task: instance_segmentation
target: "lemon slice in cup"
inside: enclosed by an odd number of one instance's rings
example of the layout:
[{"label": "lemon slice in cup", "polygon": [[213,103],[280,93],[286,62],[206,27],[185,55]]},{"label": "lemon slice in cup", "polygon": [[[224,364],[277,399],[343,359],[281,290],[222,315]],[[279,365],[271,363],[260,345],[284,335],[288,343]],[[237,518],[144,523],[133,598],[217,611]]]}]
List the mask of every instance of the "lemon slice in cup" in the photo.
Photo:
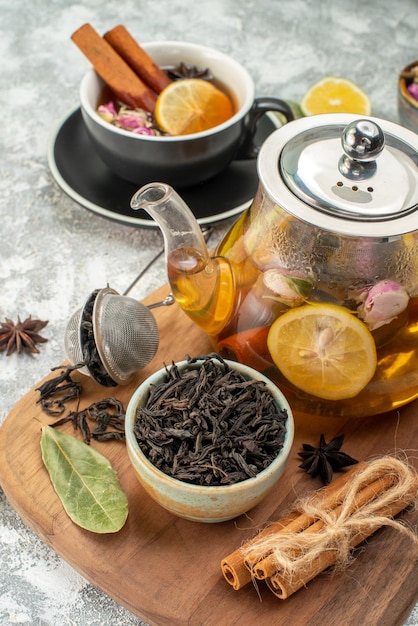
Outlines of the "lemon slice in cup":
[{"label": "lemon slice in cup", "polygon": [[366,93],[355,84],[346,78],[326,77],[314,84],[307,92],[300,103],[301,110],[306,116],[318,114],[335,113],[351,113],[361,115],[370,115],[372,109],[370,100]]},{"label": "lemon slice in cup", "polygon": [[377,362],[375,343],[371,334],[364,323],[343,307],[328,304],[308,305],[289,310],[282,315],[272,324],[267,341],[269,352],[276,366],[293,385],[304,392],[328,400],[340,400],[354,397],[366,386],[375,373]]},{"label": "lemon slice in cup", "polygon": [[170,83],[159,95],[157,99],[154,113],[157,124],[165,132],[174,136],[194,133],[210,129],[228,120],[234,113],[232,102],[226,94],[211,83],[202,79],[184,79]]}]

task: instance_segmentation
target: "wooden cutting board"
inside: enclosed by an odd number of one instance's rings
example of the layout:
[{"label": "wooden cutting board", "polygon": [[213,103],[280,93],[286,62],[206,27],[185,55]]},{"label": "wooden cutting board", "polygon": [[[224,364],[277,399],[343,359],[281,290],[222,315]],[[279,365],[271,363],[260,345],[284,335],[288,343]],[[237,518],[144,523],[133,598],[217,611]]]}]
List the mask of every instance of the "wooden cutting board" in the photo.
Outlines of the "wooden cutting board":
[{"label": "wooden cutting board", "polygon": [[[229,626],[233,624],[265,626],[295,624],[321,625],[337,621],[340,626],[393,626],[404,622],[418,599],[418,566],[409,540],[394,529],[382,528],[358,550],[354,562],[343,572],[322,574],[286,601],[279,600],[261,583],[256,590],[252,584],[236,592],[225,582],[220,569],[220,560],[257,533],[266,523],[279,519],[297,497],[320,487],[319,479],[312,479],[299,469],[298,453],[303,442],[317,443],[321,432],[328,439],[345,432],[344,451],[360,460],[388,453],[406,453],[413,464],[418,465],[416,446],[418,439],[418,406],[416,402],[398,411],[372,418],[353,420],[327,418],[307,419],[295,414],[296,434],[290,461],[282,478],[266,500],[247,514],[229,522],[206,524],[187,521],[173,516],[154,503],[138,483],[131,468],[123,442],[91,443],[112,462],[130,502],[127,524],[118,534],[101,536],[84,531],[70,521],[55,493],[41,459],[40,444],[41,425],[52,421],[37,405],[38,393],[33,389],[18,402],[0,429],[0,483],[9,501],[27,525],[82,575],[120,604],[152,625],[163,626]],[[165,363],[209,352],[212,346],[206,336],[175,305],[154,310],[161,336],[159,349],[151,364],[128,386],[110,390],[99,386],[80,373],[79,378],[83,382],[82,407],[110,395],[116,396],[126,404],[139,382]],[[418,515],[416,511],[401,514],[408,524],[418,524]],[[162,287],[147,300],[154,303],[168,293],[168,287]],[[65,431],[73,432],[70,425]]]}]

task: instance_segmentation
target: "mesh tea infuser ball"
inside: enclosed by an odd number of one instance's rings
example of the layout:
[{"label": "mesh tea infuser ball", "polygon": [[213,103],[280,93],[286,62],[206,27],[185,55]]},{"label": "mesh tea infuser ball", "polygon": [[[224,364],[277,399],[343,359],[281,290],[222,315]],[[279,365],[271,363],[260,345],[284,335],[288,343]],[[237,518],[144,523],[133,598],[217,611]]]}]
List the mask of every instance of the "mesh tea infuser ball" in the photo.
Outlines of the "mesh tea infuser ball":
[{"label": "mesh tea infuser ball", "polygon": [[86,300],[82,308],[77,310],[71,317],[67,325],[64,340],[67,357],[73,365],[82,365],[79,370],[102,385],[107,387],[127,384],[135,372],[144,367],[152,360],[158,348],[159,342],[159,333],[155,318],[147,306],[132,298],[122,295],[108,287],[93,291]]}]

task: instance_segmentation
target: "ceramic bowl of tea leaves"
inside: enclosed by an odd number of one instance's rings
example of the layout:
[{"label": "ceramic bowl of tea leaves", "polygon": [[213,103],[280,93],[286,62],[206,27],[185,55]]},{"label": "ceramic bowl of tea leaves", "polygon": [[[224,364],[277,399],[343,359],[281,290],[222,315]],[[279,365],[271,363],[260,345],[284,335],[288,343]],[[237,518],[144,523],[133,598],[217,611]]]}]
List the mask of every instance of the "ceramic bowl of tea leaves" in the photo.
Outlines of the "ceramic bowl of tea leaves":
[{"label": "ceramic bowl of tea leaves", "polygon": [[294,422],[291,409],[284,396],[274,383],[255,370],[245,365],[222,359],[215,354],[165,366],[145,380],[134,393],[127,407],[125,430],[128,455],[137,478],[147,493],[166,510],[184,519],[210,523],[230,520],[248,511],[261,502],[278,482],[287,464],[294,437]]}]

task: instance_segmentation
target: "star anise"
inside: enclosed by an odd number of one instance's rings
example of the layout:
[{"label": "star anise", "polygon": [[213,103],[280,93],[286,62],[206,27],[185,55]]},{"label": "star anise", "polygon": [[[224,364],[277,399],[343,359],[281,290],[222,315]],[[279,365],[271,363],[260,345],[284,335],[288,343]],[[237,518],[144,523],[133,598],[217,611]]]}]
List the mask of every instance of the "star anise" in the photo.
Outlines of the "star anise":
[{"label": "star anise", "polygon": [[202,68],[195,66],[188,65],[182,62],[174,67],[168,69],[167,72],[168,76],[173,80],[178,80],[192,78],[197,78],[205,80],[212,80],[213,76],[208,68]]},{"label": "star anise", "polygon": [[299,467],[303,469],[314,478],[319,475],[324,485],[330,484],[334,471],[341,471],[344,467],[356,464],[358,461],[340,450],[344,439],[344,435],[337,436],[328,443],[326,443],[323,433],[320,437],[319,447],[315,447],[309,444],[302,444],[303,452],[297,453],[304,461]]},{"label": "star anise", "polygon": [[36,319],[32,319],[31,315],[22,322],[19,316],[17,324],[6,317],[4,322],[0,322],[0,352],[6,351],[6,357],[16,352],[40,353],[35,344],[47,342],[48,340],[40,335],[39,331],[43,329],[49,322]]}]

